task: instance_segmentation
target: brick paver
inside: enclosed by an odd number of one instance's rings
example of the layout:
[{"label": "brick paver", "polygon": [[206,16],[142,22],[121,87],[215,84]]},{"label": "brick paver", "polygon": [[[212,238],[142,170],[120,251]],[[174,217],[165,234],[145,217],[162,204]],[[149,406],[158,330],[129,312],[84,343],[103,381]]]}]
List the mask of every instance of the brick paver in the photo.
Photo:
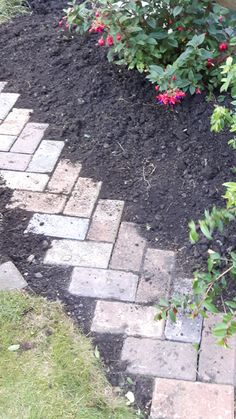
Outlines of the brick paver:
[{"label": "brick paver", "polygon": [[12,112],[9,113],[7,117],[0,126],[0,134],[18,136],[21,132],[25,125],[28,121],[32,112],[32,110],[26,109],[17,109],[13,108]]},{"label": "brick paver", "polygon": [[11,93],[0,93],[0,120],[4,120],[8,114],[11,110],[18,99],[20,95],[19,94]]},{"label": "brick paver", "polygon": [[130,337],[126,339],[123,347],[121,359],[127,363],[127,372],[133,374],[138,374],[148,376],[181,379],[195,381],[196,377],[197,361],[197,352],[191,344],[179,342],[157,340],[144,338],[136,338]]},{"label": "brick paver", "polygon": [[11,201],[7,208],[20,208],[32,212],[40,212],[52,214],[56,214],[62,212],[66,201],[66,197],[48,193],[30,192],[25,191],[21,191],[15,190],[12,196]]},{"label": "brick paver", "polygon": [[133,304],[127,304],[118,302],[98,301],[97,303],[91,330],[100,333],[124,334],[130,336],[140,336],[154,338],[162,338],[164,326],[164,321],[155,321],[154,319],[156,312],[155,308],[142,306]]},{"label": "brick paver", "polygon": [[64,142],[62,141],[57,141],[43,140],[38,148],[35,153],[29,165],[27,170],[33,172],[47,173],[53,171],[62,150],[64,146]]},{"label": "brick paver", "polygon": [[26,154],[20,154],[8,152],[0,152],[0,169],[14,170],[25,171],[31,159],[31,156]]},{"label": "brick paver", "polygon": [[85,217],[89,218],[92,213],[98,197],[101,188],[102,182],[95,182],[91,179],[87,178],[79,178],[64,211],[65,214],[70,215],[81,217]]},{"label": "brick paver", "polygon": [[36,234],[43,234],[47,236],[80,240],[84,240],[86,235],[89,223],[89,220],[84,218],[67,217],[67,216],[48,214],[39,214],[35,213],[32,217],[26,230],[26,232],[30,232]]},{"label": "brick paver", "polygon": [[52,192],[57,193],[69,194],[71,191],[79,175],[81,168],[81,164],[77,163],[74,164],[70,162],[71,161],[64,159],[66,160],[61,160],[58,164],[54,172],[48,185],[47,189]]},{"label": "brick paver", "polygon": [[70,292],[75,295],[94,298],[113,299],[124,301],[134,301],[135,297],[138,279],[138,276],[132,273],[102,269],[88,268],[78,268],[78,267],[73,270],[71,283],[69,289]]},{"label": "brick paver", "polygon": [[4,135],[0,135],[0,151],[9,151],[12,145],[16,139],[17,138],[16,136]]},{"label": "brick paver", "polygon": [[140,281],[137,293],[136,301],[145,303],[148,302],[157,302],[159,298],[163,298],[168,296],[171,278],[173,272],[175,261],[175,256],[174,252],[169,251],[165,251],[154,249],[149,248],[147,251],[144,263],[143,273]]},{"label": "brick paver", "polygon": [[168,319],[166,323],[165,331],[165,335],[167,339],[171,340],[178,341],[193,343],[200,343],[201,338],[202,324],[202,317],[198,316],[193,319],[189,318],[188,315],[180,311],[177,315],[175,323]]},{"label": "brick paver", "polygon": [[209,384],[194,382],[195,383],[179,380],[175,380],[160,378],[155,379],[155,386],[153,396],[150,419],[234,419],[234,390],[232,386]]},{"label": "brick paver", "polygon": [[11,261],[7,262],[6,262],[1,265],[0,266],[0,290],[6,290],[21,289],[27,286],[27,284],[23,277],[19,271]]},{"label": "brick paver", "polygon": [[139,233],[138,227],[133,223],[123,222],[121,225],[118,236],[113,253],[110,266],[113,269],[118,269],[130,271],[139,271],[141,266],[146,243],[145,239],[143,239]]},{"label": "brick paver", "polygon": [[72,240],[53,240],[51,247],[47,252],[43,263],[61,265],[79,266],[88,267],[107,268],[109,261],[112,249],[112,245],[107,243],[88,242],[84,242]]},{"label": "brick paver", "polygon": [[17,189],[33,191],[43,191],[45,188],[49,178],[48,175],[44,174],[39,174],[23,172],[3,170],[0,171],[0,176],[2,177],[6,184],[6,186],[12,189]]},{"label": "brick paver", "polygon": [[224,384],[234,384],[234,380],[236,369],[236,361],[235,357],[236,343],[236,336],[234,336],[229,343],[231,347],[230,349],[226,349],[216,344],[216,340],[212,335],[211,331],[215,324],[220,322],[222,317],[221,315],[213,316],[215,315],[209,315],[209,318],[204,320],[204,325],[200,350],[199,365],[199,380],[209,382]]},{"label": "brick paver", "polygon": [[88,234],[88,239],[98,241],[113,242],[115,241],[121,218],[123,210],[124,205],[124,201],[106,200],[99,200],[95,211],[93,216],[91,225]]},{"label": "brick paver", "polygon": [[11,150],[13,152],[24,153],[29,154],[33,154],[37,148],[43,137],[46,129],[48,128],[48,124],[36,123],[27,123]]}]

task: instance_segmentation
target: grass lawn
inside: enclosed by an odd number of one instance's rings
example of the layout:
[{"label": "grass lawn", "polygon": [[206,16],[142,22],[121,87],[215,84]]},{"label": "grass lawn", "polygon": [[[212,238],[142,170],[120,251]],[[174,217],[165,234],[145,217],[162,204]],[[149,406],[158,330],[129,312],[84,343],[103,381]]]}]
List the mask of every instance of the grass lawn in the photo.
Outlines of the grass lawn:
[{"label": "grass lawn", "polygon": [[70,319],[64,314],[61,305],[38,297],[32,297],[25,293],[15,292],[0,292],[0,419],[55,419],[59,418],[98,419],[135,419],[135,414],[126,406],[125,401],[116,398],[105,378],[98,361],[95,357],[89,339],[81,334]]},{"label": "grass lawn", "polygon": [[26,7],[24,7],[24,3],[26,6],[26,2],[23,0],[0,0],[0,23],[1,23],[7,20],[16,15],[26,13]]}]

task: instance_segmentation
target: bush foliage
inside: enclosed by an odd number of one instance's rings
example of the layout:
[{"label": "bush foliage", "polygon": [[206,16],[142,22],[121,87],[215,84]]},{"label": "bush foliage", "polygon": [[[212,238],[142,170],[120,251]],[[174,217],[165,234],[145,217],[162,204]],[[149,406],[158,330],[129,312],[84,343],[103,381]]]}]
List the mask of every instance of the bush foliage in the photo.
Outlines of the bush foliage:
[{"label": "bush foliage", "polygon": [[154,0],[149,1],[131,0],[118,1],[114,0],[102,0],[98,2],[88,0],[79,5],[74,0],[66,12],[66,21],[70,28],[81,33],[94,32],[99,36],[98,45],[108,47],[108,61],[114,61],[120,65],[127,65],[129,69],[136,69],[147,74],[147,78],[156,86],[158,102],[173,105],[181,100],[188,90],[191,94],[199,93],[206,88],[212,90],[220,84],[220,72],[219,67],[226,58],[235,50],[236,42],[233,29],[236,25],[236,14],[208,0],[164,0],[160,1]]}]

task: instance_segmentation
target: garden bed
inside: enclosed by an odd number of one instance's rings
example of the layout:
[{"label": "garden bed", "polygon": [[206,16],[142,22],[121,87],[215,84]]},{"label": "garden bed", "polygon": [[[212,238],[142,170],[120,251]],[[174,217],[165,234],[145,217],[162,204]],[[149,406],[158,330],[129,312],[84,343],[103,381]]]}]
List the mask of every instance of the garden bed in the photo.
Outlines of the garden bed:
[{"label": "garden bed", "polygon": [[[202,215],[204,209],[221,204],[222,183],[230,178],[230,168],[235,165],[235,157],[227,144],[228,134],[215,135],[210,132],[209,120],[214,103],[208,103],[202,94],[184,100],[182,105],[170,110],[161,107],[155,103],[154,90],[142,75],[108,63],[105,57],[105,50],[96,46],[96,37],[72,37],[59,29],[58,20],[62,13],[61,9],[66,2],[32,1],[33,14],[17,18],[13,22],[0,26],[0,38],[1,56],[0,69],[1,79],[10,81],[7,90],[22,93],[19,106],[35,109],[33,120],[51,123],[51,127],[47,134],[48,138],[58,140],[67,139],[64,157],[83,163],[83,176],[90,176],[104,181],[101,197],[126,200],[125,219],[143,224],[143,232],[156,247],[179,250],[179,255],[186,271],[188,267],[188,259],[192,257],[192,250],[188,240],[187,222],[192,218],[196,219]],[[199,257],[199,253],[195,251],[195,256]]]}]

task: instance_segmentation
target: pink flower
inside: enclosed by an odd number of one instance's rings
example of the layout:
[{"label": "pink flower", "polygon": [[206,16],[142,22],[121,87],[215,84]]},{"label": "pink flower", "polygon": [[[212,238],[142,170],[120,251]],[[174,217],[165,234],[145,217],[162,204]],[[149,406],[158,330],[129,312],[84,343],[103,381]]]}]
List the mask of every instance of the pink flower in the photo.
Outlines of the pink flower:
[{"label": "pink flower", "polygon": [[116,39],[118,42],[121,41],[121,36],[118,32],[116,35]]},{"label": "pink flower", "polygon": [[181,32],[185,29],[181,26],[178,26],[177,29],[180,33]]},{"label": "pink flower", "polygon": [[98,45],[100,46],[104,46],[105,44],[105,40],[102,38],[101,37],[98,41]]},{"label": "pink flower", "polygon": [[197,94],[201,94],[201,92],[200,88],[196,88],[195,93]]},{"label": "pink flower", "polygon": [[219,51],[224,52],[222,51],[226,51],[228,48],[228,44],[225,42],[223,42],[219,44]]},{"label": "pink flower", "polygon": [[108,35],[106,41],[107,45],[110,47],[114,45],[114,40],[112,36],[110,35]]},{"label": "pink flower", "polygon": [[58,24],[59,24],[59,26],[60,28],[64,26],[64,22],[63,19],[61,19]]},{"label": "pink flower", "polygon": [[158,84],[156,87],[155,85],[155,90],[158,91],[159,91],[160,88]]},{"label": "pink flower", "polygon": [[176,76],[174,74],[172,77],[173,82],[174,81],[176,81]]},{"label": "pink flower", "polygon": [[184,92],[179,89],[174,89],[176,90],[168,91],[158,94],[156,97],[160,104],[168,105],[173,106],[178,103],[186,96],[185,92]]},{"label": "pink flower", "polygon": [[98,18],[100,15],[99,11],[96,11],[95,16],[96,17]]},{"label": "pink flower", "polygon": [[219,22],[221,23],[223,20],[223,16],[221,14],[218,19]]}]

